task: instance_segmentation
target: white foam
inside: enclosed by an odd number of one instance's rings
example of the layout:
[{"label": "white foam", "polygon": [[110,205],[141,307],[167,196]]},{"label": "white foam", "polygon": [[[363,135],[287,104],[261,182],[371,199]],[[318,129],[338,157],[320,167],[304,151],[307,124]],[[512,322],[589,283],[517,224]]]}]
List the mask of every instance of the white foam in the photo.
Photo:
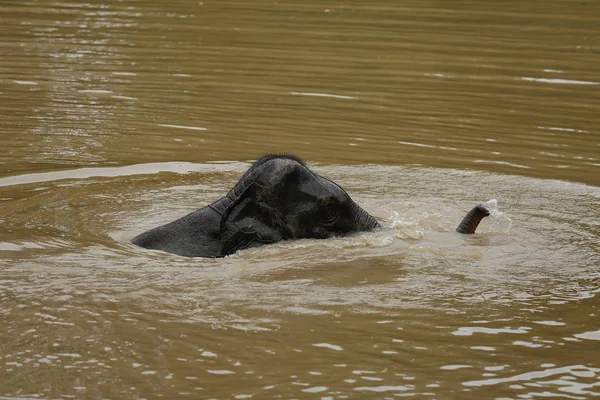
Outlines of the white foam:
[{"label": "white foam", "polygon": [[502,328],[498,329],[482,327],[459,327],[459,329],[451,333],[456,336],[470,336],[474,334],[474,333],[495,334],[507,333],[512,334],[523,334],[528,333],[529,328],[525,327],[513,328]]},{"label": "white foam", "polygon": [[340,95],[326,93],[322,93],[302,92],[291,92],[292,95],[310,96],[315,97],[325,97],[341,99],[354,99],[357,97]]},{"label": "white foam", "polygon": [[342,351],[343,349],[341,346],[329,344],[327,343],[317,343],[319,344],[314,344],[312,345],[316,347],[327,348],[338,351]]},{"label": "white foam", "polygon": [[226,370],[208,370],[207,372],[211,374],[220,375],[224,375],[235,374],[235,372],[234,371]]},{"label": "white foam", "polygon": [[526,81],[532,81],[544,83],[559,84],[565,84],[588,85],[598,85],[598,82],[589,81],[585,81],[566,79],[553,79],[545,78],[525,77],[520,78]]},{"label": "white foam", "polygon": [[181,125],[165,124],[158,124],[158,126],[170,128],[181,129],[193,130],[204,131],[208,129],[204,127],[194,126],[185,126]]},{"label": "white foam", "polygon": [[405,386],[378,386],[374,387],[357,387],[352,390],[359,391],[366,391],[376,392],[397,391],[404,391],[409,390],[409,388]]},{"label": "white foam", "polygon": [[472,366],[471,365],[461,364],[453,364],[451,365],[445,365],[440,367],[440,369],[445,370],[455,370],[468,368],[472,368]]},{"label": "white foam", "polygon": [[38,85],[38,83],[33,81],[17,80],[12,81],[17,84],[24,85]]},{"label": "white foam", "polygon": [[306,389],[302,389],[303,392],[312,393],[319,393],[327,390],[329,388],[325,386],[314,386],[316,387],[311,387]]},{"label": "white foam", "polygon": [[596,331],[590,331],[579,334],[575,334],[574,336],[578,338],[590,340],[600,340],[600,330]]}]

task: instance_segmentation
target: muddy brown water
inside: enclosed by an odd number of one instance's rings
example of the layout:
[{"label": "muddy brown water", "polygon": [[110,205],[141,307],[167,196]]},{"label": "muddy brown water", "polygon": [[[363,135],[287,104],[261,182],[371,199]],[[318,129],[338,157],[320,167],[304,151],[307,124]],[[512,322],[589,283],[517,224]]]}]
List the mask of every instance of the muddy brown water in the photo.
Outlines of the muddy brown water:
[{"label": "muddy brown water", "polygon": [[[448,2],[336,1],[5,1],[0,6],[0,399],[277,398],[337,399],[352,398],[526,399],[539,397],[584,399],[600,395],[600,125],[600,5],[593,1]],[[385,227],[382,231],[329,240],[300,240],[244,251],[223,260],[190,259],[137,248],[127,243],[137,233],[176,218],[225,194],[255,158],[270,152],[291,152],[307,160],[316,171],[338,182]],[[452,231],[473,204],[497,198],[499,215],[484,220],[477,235],[461,236]]]}]

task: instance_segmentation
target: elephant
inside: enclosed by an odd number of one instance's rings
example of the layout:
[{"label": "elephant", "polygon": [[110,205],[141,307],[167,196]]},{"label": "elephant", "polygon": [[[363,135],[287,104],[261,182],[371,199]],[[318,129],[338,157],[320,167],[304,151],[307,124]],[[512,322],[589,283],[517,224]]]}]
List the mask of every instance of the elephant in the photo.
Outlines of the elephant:
[{"label": "elephant", "polygon": [[[291,155],[267,155],[255,162],[242,176],[235,186],[225,196],[202,208],[174,221],[142,233],[132,239],[132,243],[143,248],[159,250],[183,256],[216,258],[230,255],[240,250],[291,239],[310,238],[323,239],[343,236],[353,232],[382,230],[378,221],[356,204],[344,190],[334,182],[311,171],[301,159]],[[456,230],[461,233],[474,233],[480,220],[490,213],[484,208],[477,205],[464,219]]]}]

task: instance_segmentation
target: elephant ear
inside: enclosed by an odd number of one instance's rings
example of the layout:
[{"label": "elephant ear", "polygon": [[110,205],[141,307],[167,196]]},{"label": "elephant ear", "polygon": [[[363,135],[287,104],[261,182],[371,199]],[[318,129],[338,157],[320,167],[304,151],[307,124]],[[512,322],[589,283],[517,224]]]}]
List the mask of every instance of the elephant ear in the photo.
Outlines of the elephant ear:
[{"label": "elephant ear", "polygon": [[254,182],[249,185],[226,209],[221,220],[221,245],[220,254],[224,256],[232,254],[239,250],[260,246],[264,244],[277,242],[284,239],[282,232],[273,226],[273,216],[268,208],[264,205],[260,203],[257,197],[259,191],[263,189],[260,185]]}]

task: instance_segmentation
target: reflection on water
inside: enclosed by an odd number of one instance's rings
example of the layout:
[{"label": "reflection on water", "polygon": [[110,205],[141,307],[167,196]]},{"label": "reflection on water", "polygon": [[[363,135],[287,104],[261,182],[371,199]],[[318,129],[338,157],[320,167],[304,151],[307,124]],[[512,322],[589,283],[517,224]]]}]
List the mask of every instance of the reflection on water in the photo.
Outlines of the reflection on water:
[{"label": "reflection on water", "polygon": [[[0,132],[0,398],[378,398],[411,396],[441,398],[513,398],[560,397],[582,399],[600,395],[600,367],[597,362],[600,217],[600,157],[597,53],[600,10],[596,3],[558,0],[543,5],[529,1],[500,5],[487,2],[416,2],[224,1],[217,2],[92,0],[84,2],[4,1],[0,15]],[[226,193],[253,160],[268,152],[292,152],[310,161],[318,172],[342,184],[357,202],[383,223],[383,231],[329,240],[301,240],[246,250],[221,260],[190,259],[134,247],[129,238],[201,207]],[[476,236],[462,236],[452,231],[472,205],[497,198],[496,218],[485,218]]]},{"label": "reflection on water", "polygon": [[313,161],[343,163],[414,164],[465,169],[479,169],[598,184],[599,153],[597,84],[596,21],[600,11],[595,4],[558,1],[543,10],[531,2],[522,2],[499,9],[474,2],[439,4],[373,2],[326,5],[319,2],[215,2],[159,1],[150,5],[110,0],[74,3],[39,0],[5,6],[8,18],[0,29],[6,39],[4,57],[0,60],[3,102],[0,145],[7,151],[0,165],[0,175],[95,165],[127,165],[147,162],[249,160],[267,152],[291,152]]}]

